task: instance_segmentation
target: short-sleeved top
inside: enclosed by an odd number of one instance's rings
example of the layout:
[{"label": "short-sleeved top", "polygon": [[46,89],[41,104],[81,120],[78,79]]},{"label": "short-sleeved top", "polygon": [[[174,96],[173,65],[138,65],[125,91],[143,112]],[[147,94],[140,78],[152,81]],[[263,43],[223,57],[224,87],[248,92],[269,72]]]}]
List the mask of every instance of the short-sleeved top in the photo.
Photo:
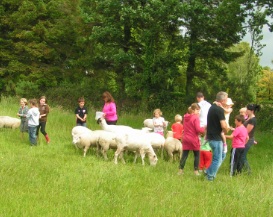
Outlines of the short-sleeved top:
[{"label": "short-sleeved top", "polygon": [[184,129],[182,124],[180,123],[175,123],[171,126],[173,133],[173,137],[180,140],[182,139],[183,132],[183,128]]},{"label": "short-sleeved top", "polygon": [[161,125],[159,126],[154,126],[154,132],[159,133],[163,133],[164,131],[164,125],[165,119],[162,117],[155,118],[154,116],[153,120],[153,124],[156,125]]},{"label": "short-sleeved top", "polygon": [[246,128],[248,124],[253,125],[253,129],[248,133],[249,137],[249,139],[253,138],[254,136],[255,129],[256,127],[257,121],[256,117],[252,117],[254,118],[249,119],[244,122],[244,125]]},{"label": "short-sleeved top", "polygon": [[245,147],[246,139],[248,135],[247,129],[246,129],[244,125],[242,125],[240,126],[235,128],[235,129],[232,134],[233,134],[232,147],[233,148],[243,148]]},{"label": "short-sleeved top", "polygon": [[200,121],[200,126],[203,127],[207,125],[207,117],[208,111],[211,106],[211,104],[205,100],[203,100],[198,103],[198,104],[200,107],[200,111],[199,115]]},{"label": "short-sleeved top", "polygon": [[213,140],[220,141],[222,140],[221,135],[222,129],[220,121],[226,120],[225,119],[224,111],[221,107],[214,104],[210,107],[210,108],[208,112],[207,121],[207,139],[209,140]]},{"label": "short-sleeved top", "polygon": [[[86,107],[82,107],[82,108],[78,106],[75,110],[75,114],[77,114],[82,118],[84,118],[85,114],[88,114],[88,111]],[[81,121],[81,120],[77,118],[77,121],[75,122],[79,123],[83,124],[81,123],[86,123],[86,121]]]}]

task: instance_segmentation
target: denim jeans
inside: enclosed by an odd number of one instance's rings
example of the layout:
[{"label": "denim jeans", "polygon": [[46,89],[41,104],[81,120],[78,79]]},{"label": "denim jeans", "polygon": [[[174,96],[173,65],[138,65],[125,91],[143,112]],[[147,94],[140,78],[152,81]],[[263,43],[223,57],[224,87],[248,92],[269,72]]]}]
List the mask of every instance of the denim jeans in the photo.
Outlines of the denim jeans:
[{"label": "denim jeans", "polygon": [[252,146],[254,143],[254,138],[250,138],[252,139],[249,139],[245,146],[245,148],[242,156],[242,160],[243,170],[247,170],[248,174],[252,173],[251,172],[251,169],[247,159],[247,154],[249,150]]},{"label": "denim jeans", "polygon": [[210,147],[212,148],[213,156],[212,162],[210,166],[207,170],[207,179],[211,181],[215,179],[217,172],[221,165],[223,161],[226,156],[227,155],[223,153],[223,143],[222,141],[210,140],[209,143]]},{"label": "denim jeans", "polygon": [[29,140],[31,145],[37,145],[37,139],[36,141],[37,137],[36,135],[37,127],[38,126],[30,127],[29,125],[28,129],[29,135]]}]

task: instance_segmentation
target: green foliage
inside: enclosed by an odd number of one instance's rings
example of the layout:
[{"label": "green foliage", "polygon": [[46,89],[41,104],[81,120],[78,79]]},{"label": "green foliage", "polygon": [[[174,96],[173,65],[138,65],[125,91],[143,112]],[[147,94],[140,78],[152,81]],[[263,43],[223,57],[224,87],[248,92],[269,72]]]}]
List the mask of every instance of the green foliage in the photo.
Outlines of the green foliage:
[{"label": "green foliage", "polygon": [[40,91],[38,85],[36,83],[27,81],[21,81],[19,82],[18,82],[15,89],[16,95],[22,98],[22,97],[27,98],[35,98],[39,97]]}]

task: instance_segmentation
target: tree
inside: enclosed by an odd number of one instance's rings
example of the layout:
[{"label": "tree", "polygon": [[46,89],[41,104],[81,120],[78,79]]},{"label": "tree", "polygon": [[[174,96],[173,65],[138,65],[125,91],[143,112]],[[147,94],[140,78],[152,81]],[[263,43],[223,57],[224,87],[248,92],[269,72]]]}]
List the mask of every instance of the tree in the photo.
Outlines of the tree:
[{"label": "tree", "polygon": [[73,62],[77,59],[75,55],[79,51],[76,45],[77,33],[76,29],[78,22],[77,14],[78,2],[74,1],[55,0],[53,1],[35,1],[23,0],[17,1],[7,0],[3,0],[0,6],[0,11],[2,19],[0,26],[1,31],[0,40],[4,43],[1,43],[0,64],[1,69],[0,74],[2,82],[2,91],[14,93],[15,86],[18,82],[25,81],[34,82],[38,85],[40,90],[44,91],[47,88],[57,86],[59,82],[68,77],[72,77],[70,70],[73,66]]},{"label": "tree", "polygon": [[261,77],[258,82],[258,90],[257,97],[260,103],[261,102],[267,102],[272,103],[273,99],[273,71],[267,67],[262,70],[262,74]]},{"label": "tree", "polygon": [[[243,55],[227,65],[227,74],[228,80],[227,84],[229,95],[232,96],[235,101],[243,106],[250,102],[255,102],[256,100],[257,85],[256,84],[259,79],[261,68],[259,65],[259,60],[258,56],[253,53],[249,44],[245,42],[241,42],[239,45],[234,46],[229,49],[231,52],[243,54]],[[252,62],[248,62],[249,58],[251,58]]]}]

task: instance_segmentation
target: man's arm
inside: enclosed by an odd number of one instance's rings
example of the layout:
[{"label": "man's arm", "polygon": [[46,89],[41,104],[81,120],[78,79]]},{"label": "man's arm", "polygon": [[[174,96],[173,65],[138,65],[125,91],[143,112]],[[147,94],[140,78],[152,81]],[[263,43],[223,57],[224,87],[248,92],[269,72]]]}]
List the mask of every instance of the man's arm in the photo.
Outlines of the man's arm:
[{"label": "man's arm", "polygon": [[225,120],[221,120],[220,122],[222,130],[225,134],[228,133],[229,129],[228,130],[227,124]]}]

